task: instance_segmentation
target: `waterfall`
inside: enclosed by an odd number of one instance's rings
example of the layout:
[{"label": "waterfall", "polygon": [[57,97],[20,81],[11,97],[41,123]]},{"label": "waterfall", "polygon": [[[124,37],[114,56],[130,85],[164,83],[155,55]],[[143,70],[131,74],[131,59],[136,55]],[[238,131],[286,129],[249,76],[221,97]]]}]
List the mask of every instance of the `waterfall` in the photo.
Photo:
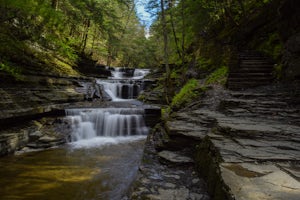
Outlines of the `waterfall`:
[{"label": "waterfall", "polygon": [[129,80],[117,81],[107,80],[103,80],[99,79],[96,83],[102,85],[104,90],[112,99],[112,101],[119,101],[136,98],[141,89],[142,88],[140,82],[139,84]]},{"label": "waterfall", "polygon": [[103,87],[104,92],[113,100],[111,101],[123,101],[135,99],[144,88],[142,87],[144,86],[143,81],[144,76],[148,74],[151,71],[148,69],[141,69],[119,68],[113,68],[112,71],[112,76],[109,80],[99,79],[97,80],[97,84],[102,85]]},{"label": "waterfall", "polygon": [[143,109],[125,108],[112,108],[92,109],[67,109],[66,111],[67,117],[71,120],[73,132],[72,135],[72,141],[76,141],[95,138],[96,137],[115,137],[122,136],[143,135],[147,134],[148,130],[145,125],[143,117],[144,111]]},{"label": "waterfall", "polygon": [[113,69],[115,70],[112,71],[112,78],[115,79],[122,79],[123,77],[123,73],[121,69],[122,68],[117,67]]},{"label": "waterfall", "polygon": [[150,73],[150,70],[148,69],[135,69],[133,77],[133,79],[143,79],[146,75]]}]

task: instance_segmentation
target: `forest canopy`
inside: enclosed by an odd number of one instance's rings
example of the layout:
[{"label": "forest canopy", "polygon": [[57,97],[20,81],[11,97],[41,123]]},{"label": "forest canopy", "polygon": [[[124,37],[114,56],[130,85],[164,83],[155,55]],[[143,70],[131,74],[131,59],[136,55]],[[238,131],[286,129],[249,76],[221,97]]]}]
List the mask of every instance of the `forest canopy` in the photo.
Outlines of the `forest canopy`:
[{"label": "forest canopy", "polygon": [[[279,33],[271,29],[263,30],[263,34],[256,33],[257,37],[252,39],[254,27],[251,21],[259,22],[256,26],[261,26],[274,19],[273,13],[279,8],[280,0],[21,0],[0,0],[0,69],[13,74],[28,68],[56,71],[66,73],[75,73],[72,69],[82,57],[87,57],[95,60],[102,65],[130,67],[158,67],[181,66],[184,73],[193,68],[210,72],[221,66],[227,66],[232,52],[238,45],[265,51],[276,59],[280,56],[281,45]],[[145,33],[145,27],[137,15],[136,4],[146,5],[148,12],[153,16],[149,32]],[[166,69],[167,75],[171,76],[171,70]],[[259,41],[258,37],[269,43]]]},{"label": "forest canopy", "polygon": [[0,54],[1,70],[12,73],[16,73],[28,68],[38,69],[70,73],[75,73],[72,68],[82,56],[89,57],[105,65],[132,67],[144,67],[150,65],[151,45],[147,45],[148,42],[145,36],[144,28],[139,21],[136,12],[135,4],[133,0],[30,0],[0,0]]}]

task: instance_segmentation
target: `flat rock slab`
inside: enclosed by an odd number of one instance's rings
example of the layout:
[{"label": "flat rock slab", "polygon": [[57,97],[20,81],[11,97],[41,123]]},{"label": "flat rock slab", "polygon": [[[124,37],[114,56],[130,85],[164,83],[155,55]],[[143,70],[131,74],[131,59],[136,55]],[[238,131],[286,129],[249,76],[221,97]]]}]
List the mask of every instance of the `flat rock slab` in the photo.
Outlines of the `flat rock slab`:
[{"label": "flat rock slab", "polygon": [[237,200],[255,200],[259,199],[270,200],[296,200],[300,199],[300,156],[300,127],[295,125],[285,124],[280,121],[275,121],[262,119],[229,117],[222,114],[205,110],[194,111],[201,115],[215,118],[216,122],[216,128],[213,133],[208,133],[209,140],[218,151],[223,161],[219,165],[221,172],[221,177],[229,189],[233,197]]},{"label": "flat rock slab", "polygon": [[237,133],[237,135],[241,135],[244,133],[248,133],[254,135],[252,136],[259,135],[265,135],[270,134],[284,136],[288,135],[298,137],[300,138],[300,134],[299,127],[297,126],[285,124],[281,124],[277,122],[273,122],[265,120],[266,121],[262,120],[246,119],[240,119],[236,117],[219,117],[218,119],[217,117],[218,128],[224,130],[224,131],[228,130],[233,133]]},{"label": "flat rock slab", "polygon": [[158,153],[158,155],[159,157],[164,159],[170,162],[175,163],[182,164],[193,163],[194,161],[190,158],[179,154],[175,152],[169,151],[165,151],[167,150],[163,151],[162,151]]},{"label": "flat rock slab", "polygon": [[217,147],[222,158],[225,162],[261,162],[275,162],[296,161],[300,161],[300,156],[299,158],[300,150],[300,144],[297,142],[274,137],[274,139],[270,140],[257,140],[245,138],[233,138],[227,137],[223,135],[212,134],[208,134],[212,143]]},{"label": "flat rock slab", "polygon": [[175,121],[170,121],[166,123],[166,125],[169,131],[170,136],[177,135],[192,139],[200,140],[204,138],[206,136],[207,132],[207,128],[193,123],[189,123],[186,121],[177,120]]},{"label": "flat rock slab", "polygon": [[236,200],[255,200],[259,199],[270,200],[299,200],[300,194],[300,182],[295,179],[289,175],[273,164],[252,164],[246,163],[238,164],[224,163],[220,165],[222,177],[226,185],[228,185]]}]

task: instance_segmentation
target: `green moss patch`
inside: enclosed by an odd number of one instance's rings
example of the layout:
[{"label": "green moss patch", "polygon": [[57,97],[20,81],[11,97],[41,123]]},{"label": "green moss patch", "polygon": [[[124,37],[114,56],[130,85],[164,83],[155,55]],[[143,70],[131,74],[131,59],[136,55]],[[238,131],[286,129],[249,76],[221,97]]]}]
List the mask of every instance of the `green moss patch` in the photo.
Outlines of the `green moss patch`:
[{"label": "green moss patch", "polygon": [[206,90],[206,88],[205,87],[201,87],[198,80],[194,79],[190,79],[173,98],[171,104],[172,109],[176,109],[175,110],[180,108],[196,99],[200,94],[202,92]]},{"label": "green moss patch", "polygon": [[219,84],[224,85],[226,83],[228,72],[228,67],[226,66],[221,66],[221,67],[217,69],[208,76],[205,82],[207,84]]}]

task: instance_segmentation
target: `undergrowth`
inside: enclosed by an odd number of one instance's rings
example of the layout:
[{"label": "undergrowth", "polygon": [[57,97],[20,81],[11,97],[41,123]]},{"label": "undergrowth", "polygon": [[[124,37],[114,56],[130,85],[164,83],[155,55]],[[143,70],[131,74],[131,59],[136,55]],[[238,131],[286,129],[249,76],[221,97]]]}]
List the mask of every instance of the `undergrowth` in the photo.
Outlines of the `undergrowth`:
[{"label": "undergrowth", "polygon": [[221,67],[217,69],[209,75],[208,76],[206,79],[205,84],[209,85],[210,84],[219,84],[224,85],[226,83],[228,72],[228,67],[226,66],[221,66]]},{"label": "undergrowth", "polygon": [[0,71],[1,71],[5,72],[13,77],[18,80],[21,79],[20,71],[21,70],[7,62],[0,62]]}]

